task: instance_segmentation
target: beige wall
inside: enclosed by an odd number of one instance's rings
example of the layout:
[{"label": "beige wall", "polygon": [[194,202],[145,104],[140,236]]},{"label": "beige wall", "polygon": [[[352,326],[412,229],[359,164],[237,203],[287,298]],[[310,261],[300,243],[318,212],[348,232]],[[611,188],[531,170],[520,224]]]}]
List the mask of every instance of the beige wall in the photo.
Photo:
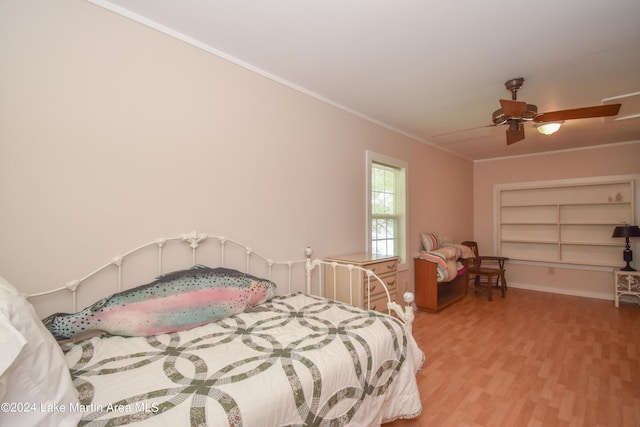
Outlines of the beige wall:
[{"label": "beige wall", "polygon": [[[594,149],[559,152],[552,154],[478,162],[474,163],[474,235],[483,253],[489,254],[494,253],[493,226],[493,197],[494,185],[507,183],[604,176],[635,174],[640,173],[640,142],[635,142]],[[542,264],[530,265],[510,263],[507,267],[507,281],[513,286],[601,298],[613,299],[613,275],[610,269],[603,271],[603,268],[592,270],[562,268],[557,266],[551,267]],[[621,252],[621,267],[624,265]]]},{"label": "beige wall", "polygon": [[[493,252],[492,201],[494,184],[516,182],[640,173],[640,144],[482,162],[474,164],[353,115],[179,41],[80,0],[37,1],[33,0],[0,1],[0,194],[0,274],[26,292],[42,291],[75,279],[127,249],[160,236],[195,230],[234,237],[275,258],[298,258],[308,244],[319,257],[365,249],[365,153],[368,149],[409,162],[409,222],[407,252],[411,257],[419,248],[419,232],[437,231],[459,241],[475,237],[485,253]],[[611,273],[510,264],[507,274],[511,284],[601,297],[612,294]],[[411,262],[400,274],[400,287],[414,287]]]},{"label": "beige wall", "polygon": [[[80,0],[8,0],[0,2],[0,235],[0,274],[26,293],[54,288],[81,276],[128,249],[158,237],[196,230],[233,237],[276,259],[300,258],[306,245],[311,245],[319,257],[365,249],[365,153],[368,149],[409,162],[409,255],[418,250],[420,231],[437,230],[461,240],[472,235],[472,163],[355,116],[198,49]],[[412,270],[402,271],[400,286],[412,287]]]}]

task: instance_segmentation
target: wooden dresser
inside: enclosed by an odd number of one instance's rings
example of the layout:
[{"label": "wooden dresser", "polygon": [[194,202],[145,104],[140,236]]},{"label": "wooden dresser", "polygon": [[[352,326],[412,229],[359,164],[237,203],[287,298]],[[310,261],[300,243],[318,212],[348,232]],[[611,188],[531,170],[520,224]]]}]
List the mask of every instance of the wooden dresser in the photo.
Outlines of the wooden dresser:
[{"label": "wooden dresser", "polygon": [[[370,281],[370,298],[369,307],[367,307],[367,292],[369,281],[365,272],[357,269],[350,271],[341,267],[334,275],[334,269],[328,264],[325,268],[325,287],[327,297],[351,304],[358,307],[371,309],[387,313],[387,296],[379,282],[374,279]],[[392,301],[396,301],[398,277],[397,271],[398,257],[384,257],[376,256],[366,253],[355,253],[326,258],[325,261],[349,264],[371,270],[384,281],[388,289]],[[335,298],[334,295],[334,276],[335,278]],[[350,293],[350,283],[353,288]]]}]

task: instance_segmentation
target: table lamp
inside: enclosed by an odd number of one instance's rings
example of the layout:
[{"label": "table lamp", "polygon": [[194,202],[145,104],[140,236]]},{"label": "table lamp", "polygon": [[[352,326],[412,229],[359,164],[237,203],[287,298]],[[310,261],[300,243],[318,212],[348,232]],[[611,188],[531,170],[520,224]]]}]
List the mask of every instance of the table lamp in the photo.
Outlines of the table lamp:
[{"label": "table lamp", "polygon": [[626,261],[626,266],[620,269],[623,271],[637,271],[629,265],[633,258],[632,255],[632,250],[630,249],[629,238],[632,237],[640,237],[640,228],[637,226],[629,226],[627,223],[623,226],[616,226],[613,232],[612,237],[625,237],[626,241],[626,246],[623,252],[623,260]]}]

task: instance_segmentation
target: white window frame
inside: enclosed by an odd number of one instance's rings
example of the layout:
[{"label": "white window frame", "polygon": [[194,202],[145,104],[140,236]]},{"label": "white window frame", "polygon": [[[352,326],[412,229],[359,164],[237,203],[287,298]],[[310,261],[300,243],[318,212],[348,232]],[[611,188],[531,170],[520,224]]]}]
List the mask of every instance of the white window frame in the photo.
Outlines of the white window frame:
[{"label": "white window frame", "polygon": [[406,264],[407,256],[407,235],[408,213],[407,204],[408,196],[408,162],[368,150],[366,152],[366,245],[368,253],[372,251],[372,234],[371,230],[372,218],[372,169],[373,163],[378,163],[398,168],[398,192],[397,196],[398,222],[397,237],[398,241],[396,245],[400,264]]}]

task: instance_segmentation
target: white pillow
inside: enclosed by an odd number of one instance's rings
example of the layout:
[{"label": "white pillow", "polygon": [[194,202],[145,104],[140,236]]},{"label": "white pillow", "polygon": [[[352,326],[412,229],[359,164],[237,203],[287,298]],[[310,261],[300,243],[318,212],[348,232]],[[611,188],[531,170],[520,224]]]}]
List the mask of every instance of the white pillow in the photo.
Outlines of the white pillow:
[{"label": "white pillow", "polygon": [[0,415],[0,426],[77,426],[82,414],[78,410],[79,406],[78,393],[74,386],[63,354],[58,344],[40,320],[31,304],[10,284],[0,276],[0,343],[2,350],[0,357],[0,400],[3,405]]}]

